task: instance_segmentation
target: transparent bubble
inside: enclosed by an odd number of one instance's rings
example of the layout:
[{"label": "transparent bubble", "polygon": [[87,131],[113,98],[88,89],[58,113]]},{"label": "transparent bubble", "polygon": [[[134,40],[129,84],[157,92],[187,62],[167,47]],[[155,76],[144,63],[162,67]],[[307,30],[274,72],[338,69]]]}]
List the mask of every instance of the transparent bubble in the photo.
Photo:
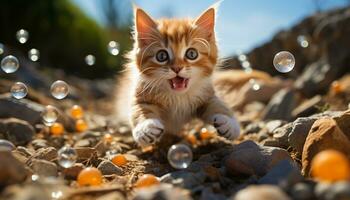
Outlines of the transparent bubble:
[{"label": "transparent bubble", "polygon": [[13,97],[17,99],[21,99],[24,98],[27,94],[28,90],[27,87],[24,83],[20,82],[17,82],[13,85],[12,86],[10,91],[12,96]]},{"label": "transparent bubble", "polygon": [[261,87],[259,83],[254,79],[250,79],[249,82],[251,85],[252,90],[256,91],[260,90]]},{"label": "transparent bubble", "polygon": [[40,178],[41,177],[37,174],[33,174],[31,177],[32,181],[38,181]]},{"label": "transparent bubble", "polygon": [[119,44],[115,41],[110,41],[108,44],[108,50],[110,54],[115,56],[119,54]]},{"label": "transparent bubble", "polygon": [[23,44],[26,43],[29,37],[29,35],[28,31],[25,30],[25,29],[21,29],[17,31],[16,36],[17,40],[21,43]]},{"label": "transparent bubble", "polygon": [[96,60],[95,56],[92,55],[90,54],[86,56],[85,59],[86,64],[90,66],[94,65]]},{"label": "transparent bubble", "polygon": [[297,37],[297,41],[301,47],[306,48],[309,46],[309,43],[306,36],[302,35],[301,35]]},{"label": "transparent bubble", "polygon": [[244,68],[244,72],[248,74],[252,73],[252,68],[248,67],[250,68]]},{"label": "transparent bubble", "polygon": [[175,144],[177,145],[172,145],[169,150],[167,156],[169,162],[171,166],[177,169],[184,169],[188,167],[192,161],[193,157],[192,151],[187,145],[183,144]]},{"label": "transparent bubble", "polygon": [[239,61],[243,62],[247,60],[247,56],[244,54],[240,54],[238,57]]},{"label": "transparent bubble", "polygon": [[56,81],[52,84],[50,89],[51,91],[52,96],[57,99],[62,99],[66,97],[68,95],[69,91],[69,87],[67,83],[61,80],[58,80]]},{"label": "transparent bubble", "polygon": [[42,113],[43,123],[44,121],[45,125],[51,125],[58,119],[59,113],[57,108],[51,105],[47,105]]},{"label": "transparent bubble", "polygon": [[39,60],[40,54],[39,50],[38,50],[34,48],[30,50],[29,49],[28,55],[29,59],[33,61],[34,61],[34,62]]},{"label": "transparent bubble", "polygon": [[19,67],[19,63],[18,59],[15,56],[9,55],[5,57],[4,57],[1,62],[1,66],[2,70],[6,73],[12,73],[16,71]]},{"label": "transparent bubble", "polygon": [[244,61],[241,63],[243,68],[250,68],[251,66],[250,62],[248,61]]},{"label": "transparent bubble", "polygon": [[1,139],[0,140],[0,151],[11,151],[15,149],[16,148],[14,144],[11,142],[7,140]]},{"label": "transparent bubble", "polygon": [[0,44],[0,55],[4,53],[5,49],[5,47],[1,42]]},{"label": "transparent bubble", "polygon": [[68,168],[72,166],[76,163],[77,157],[77,153],[75,149],[71,147],[67,146],[63,147],[58,151],[58,162],[60,165],[61,166],[65,168]]},{"label": "transparent bubble", "polygon": [[287,51],[282,51],[278,53],[277,53],[274,58],[273,60],[273,64],[277,71],[282,72],[280,73],[285,73],[289,72],[294,68],[295,64],[295,60],[294,55]]}]

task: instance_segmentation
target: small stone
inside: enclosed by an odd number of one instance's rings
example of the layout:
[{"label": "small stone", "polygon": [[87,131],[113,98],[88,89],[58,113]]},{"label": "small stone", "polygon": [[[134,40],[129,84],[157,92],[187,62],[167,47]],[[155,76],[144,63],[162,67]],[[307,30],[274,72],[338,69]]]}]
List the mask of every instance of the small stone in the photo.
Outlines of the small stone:
[{"label": "small stone", "polygon": [[89,139],[84,139],[77,141],[74,146],[75,147],[90,147],[91,145],[91,143]]},{"label": "small stone", "polygon": [[288,143],[300,154],[302,154],[304,144],[306,139],[313,124],[317,119],[312,117],[309,117],[305,118],[299,118],[292,123],[293,125],[293,127],[288,136]]},{"label": "small stone", "polygon": [[267,106],[266,107],[262,115],[262,118],[266,120],[269,119],[276,119],[289,121],[291,118],[291,113],[295,106],[296,102],[295,97],[295,93],[290,89],[282,89],[274,95]]},{"label": "small stone", "polygon": [[248,140],[241,143],[233,147],[231,154],[225,158],[225,165],[227,169],[231,174],[236,175],[242,174],[243,175],[254,175],[263,176],[275,166],[280,161],[286,159],[291,161],[289,154],[286,150],[280,148],[274,147],[269,147],[261,146],[252,141]]},{"label": "small stone", "polygon": [[173,172],[163,175],[160,179],[160,181],[164,183],[168,183],[172,184],[176,186],[183,187],[189,189],[194,188],[202,184],[205,180],[207,176],[206,177],[206,173],[201,170],[202,171],[196,172],[198,173],[193,173],[185,171],[177,171]]},{"label": "small stone", "polygon": [[307,100],[293,110],[292,113],[293,118],[304,117],[309,116],[316,113],[318,110],[318,108],[317,107],[322,105],[323,101],[322,102],[322,97],[321,95],[317,95],[312,98],[308,100]]},{"label": "small stone", "polygon": [[0,137],[1,139],[5,139],[10,141],[17,146],[18,145],[24,145],[31,141],[35,133],[34,128],[27,122],[19,119],[13,118],[7,118],[9,119],[4,119],[0,120]]},{"label": "small stone", "polygon": [[5,151],[0,151],[0,187],[2,187],[11,184],[20,183],[24,181],[27,175],[27,171],[24,167],[24,165],[13,156],[11,152]]},{"label": "small stone", "polygon": [[348,110],[346,111],[339,116],[337,116],[333,118],[336,122],[339,127],[348,138],[350,139],[350,110]]},{"label": "small stone", "polygon": [[312,200],[316,199],[315,195],[314,194],[313,188],[310,184],[304,183],[296,183],[292,188],[290,192],[293,199],[298,200]]},{"label": "small stone", "polygon": [[31,142],[31,143],[34,149],[37,150],[41,148],[45,148],[49,146],[47,140],[41,139],[36,139]]},{"label": "small stone", "polygon": [[40,176],[45,176],[49,177],[53,176],[57,176],[58,171],[57,166],[55,163],[51,162],[46,160],[32,159],[30,165],[29,165],[33,170],[34,172]]},{"label": "small stone", "polygon": [[18,146],[15,151],[17,151],[24,155],[24,156],[28,157],[32,156],[34,152],[30,150],[25,147],[21,146]]},{"label": "small stone", "polygon": [[113,175],[111,174],[121,175],[123,171],[121,168],[115,165],[110,161],[109,160],[105,160],[103,161],[99,164],[97,168],[101,171],[103,175]]},{"label": "small stone", "polygon": [[268,122],[267,122],[265,126],[268,132],[269,133],[273,133],[273,131],[282,126],[286,123],[285,122],[281,120],[273,120]]},{"label": "small stone", "polygon": [[160,199],[165,200],[189,200],[193,199],[190,196],[190,192],[186,190],[180,188],[174,187],[168,184],[160,184],[159,186],[155,186],[144,188],[138,189],[136,190],[134,195],[133,200],[156,200]]},{"label": "small stone", "polygon": [[36,151],[36,152],[33,156],[34,159],[41,159],[49,161],[52,161],[56,159],[58,155],[57,150],[53,147],[48,147],[46,148],[42,148]]},{"label": "small stone", "polygon": [[305,144],[303,148],[302,159],[302,170],[304,175],[310,175],[310,169],[311,161],[315,155],[323,150],[329,149],[333,149],[342,152],[348,156],[350,153],[350,142],[344,133],[339,128],[334,120],[330,118],[322,118],[324,119],[319,119],[315,121],[306,139]]},{"label": "small stone", "polygon": [[63,175],[64,175],[66,179],[75,180],[76,180],[81,170],[83,170],[85,166],[83,164],[79,163],[76,163],[71,167],[63,169]]},{"label": "small stone", "polygon": [[228,198],[226,197],[222,194],[218,194],[214,193],[212,189],[210,188],[204,188],[202,191],[201,195],[199,200],[225,200]]},{"label": "small stone", "polygon": [[[273,140],[275,140],[278,145],[276,146],[283,148],[287,148],[289,145],[288,140],[288,136],[291,131],[293,127],[292,123],[289,123],[282,126],[283,127],[276,128],[273,132]],[[266,145],[269,146],[271,145]]]},{"label": "small stone", "polygon": [[76,150],[78,158],[78,162],[84,161],[91,158],[96,152],[97,151],[93,148],[87,147],[75,147],[77,148],[73,148]]},{"label": "small stone", "polygon": [[235,196],[230,199],[235,200],[290,200],[290,199],[279,187],[271,185],[262,185],[258,186],[248,186],[248,187],[244,189],[239,191]]},{"label": "small stone", "polygon": [[278,185],[284,187],[288,187],[293,185],[303,180],[303,178],[300,172],[300,169],[298,168],[296,163],[292,162],[289,160],[282,160],[277,164],[264,176],[260,179],[258,181],[259,184],[269,184]]},{"label": "small stone", "polygon": [[257,133],[263,128],[264,124],[262,123],[252,123],[247,126],[246,127],[244,130],[243,134],[246,134]]}]

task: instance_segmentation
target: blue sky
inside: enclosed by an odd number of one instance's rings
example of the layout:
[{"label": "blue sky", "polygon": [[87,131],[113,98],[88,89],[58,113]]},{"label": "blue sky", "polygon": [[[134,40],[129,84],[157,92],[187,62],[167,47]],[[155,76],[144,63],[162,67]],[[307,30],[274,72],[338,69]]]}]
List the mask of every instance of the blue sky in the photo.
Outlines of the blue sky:
[{"label": "blue sky", "polygon": [[[301,20],[306,16],[313,14],[315,10],[314,0],[224,0],[219,7],[216,29],[219,42],[220,52],[222,56],[232,55],[238,51],[247,51],[269,40],[274,34],[283,29],[287,29]],[[154,18],[163,17],[167,11],[171,11],[171,14],[175,17],[195,17],[211,5],[217,0],[132,0],[135,4],[142,8]],[[98,4],[99,0],[71,0],[75,3],[86,13],[98,21],[99,23],[104,24],[103,16],[100,11]],[[323,10],[343,6],[348,2],[345,0],[320,0]],[[116,0],[122,4],[122,13],[126,16],[130,16],[131,6],[130,0]]]}]

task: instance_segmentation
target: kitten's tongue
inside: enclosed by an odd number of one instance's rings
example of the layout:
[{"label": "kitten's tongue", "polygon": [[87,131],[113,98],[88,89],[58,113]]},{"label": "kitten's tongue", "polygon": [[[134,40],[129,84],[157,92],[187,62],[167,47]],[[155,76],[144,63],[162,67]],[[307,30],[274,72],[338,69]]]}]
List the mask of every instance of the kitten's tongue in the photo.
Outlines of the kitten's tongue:
[{"label": "kitten's tongue", "polygon": [[172,89],[177,90],[182,90],[186,88],[187,87],[188,79],[186,79],[178,76],[172,79],[170,79],[170,84],[171,82]]}]

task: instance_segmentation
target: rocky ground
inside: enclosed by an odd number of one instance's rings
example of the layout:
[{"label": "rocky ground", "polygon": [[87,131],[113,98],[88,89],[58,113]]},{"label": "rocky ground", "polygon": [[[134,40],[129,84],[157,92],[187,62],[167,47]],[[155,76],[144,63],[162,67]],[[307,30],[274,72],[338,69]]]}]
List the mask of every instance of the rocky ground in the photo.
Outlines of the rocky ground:
[{"label": "rocky ground", "polygon": [[[51,80],[30,63],[24,63],[15,77],[0,78],[0,138],[12,142],[14,146],[3,147],[0,153],[0,199],[12,200],[83,199],[113,200],[118,199],[156,200],[161,199],[180,199],[219,200],[223,199],[242,200],[288,199],[305,200],[319,199],[324,200],[350,199],[350,180],[328,183],[322,182],[311,176],[310,171],[311,160],[318,153],[326,149],[336,149],[350,158],[350,92],[349,55],[344,37],[349,28],[340,24],[349,22],[349,9],[342,9],[308,19],[284,34],[280,33],[272,42],[247,54],[253,66],[261,61],[255,56],[261,49],[274,55],[269,46],[288,50],[290,41],[295,41],[294,33],[298,30],[316,29],[312,22],[327,19],[324,15],[335,16],[333,21],[327,20],[318,34],[328,40],[322,47],[313,44],[319,44],[316,39],[310,40],[311,46],[304,49],[291,49],[298,63],[299,53],[306,56],[301,59],[306,67],[297,67],[289,77],[279,77],[256,71],[249,73],[241,71],[226,71],[215,79],[215,86],[219,95],[235,112],[241,126],[241,135],[236,141],[228,141],[217,136],[211,127],[196,121],[186,126],[183,132],[186,137],[178,138],[169,138],[154,149],[141,149],[134,143],[128,126],[115,124],[112,113],[113,107],[113,80],[91,81],[65,76],[58,72],[49,72],[56,75],[55,79],[63,79],[70,84],[71,92],[65,100],[53,100],[48,91]],[[187,143],[193,150],[193,162],[186,170],[173,169],[168,162],[166,156],[169,146],[178,142]],[[60,117],[58,121],[64,125],[65,131],[62,136],[53,136],[42,121],[42,112],[49,103],[60,109]],[[99,186],[82,187],[78,185],[76,180],[80,170],[92,166],[97,168],[103,173],[103,184]],[[58,150],[69,143],[77,152],[78,158],[75,166],[65,169],[58,164]],[[88,130],[81,132],[76,131],[68,110],[76,103],[84,108]],[[28,97],[17,101],[7,92],[15,80],[25,80],[29,87]],[[136,189],[135,182],[144,174],[153,174],[159,178],[160,184],[151,187]],[[109,154],[120,154],[126,155],[128,163],[120,167],[112,163]],[[232,68],[241,66],[237,59],[233,59],[229,64]],[[210,131],[209,137],[203,137],[204,128]],[[341,46],[337,48],[331,44],[338,39]],[[105,134],[112,134],[112,141],[106,140]],[[251,79],[255,80],[259,87],[252,87]],[[331,32],[339,29],[333,27],[342,27],[343,32]],[[280,40],[284,42],[282,46],[274,45]],[[282,37],[282,35],[294,35],[290,37]],[[272,66],[268,64],[260,66]]]}]

